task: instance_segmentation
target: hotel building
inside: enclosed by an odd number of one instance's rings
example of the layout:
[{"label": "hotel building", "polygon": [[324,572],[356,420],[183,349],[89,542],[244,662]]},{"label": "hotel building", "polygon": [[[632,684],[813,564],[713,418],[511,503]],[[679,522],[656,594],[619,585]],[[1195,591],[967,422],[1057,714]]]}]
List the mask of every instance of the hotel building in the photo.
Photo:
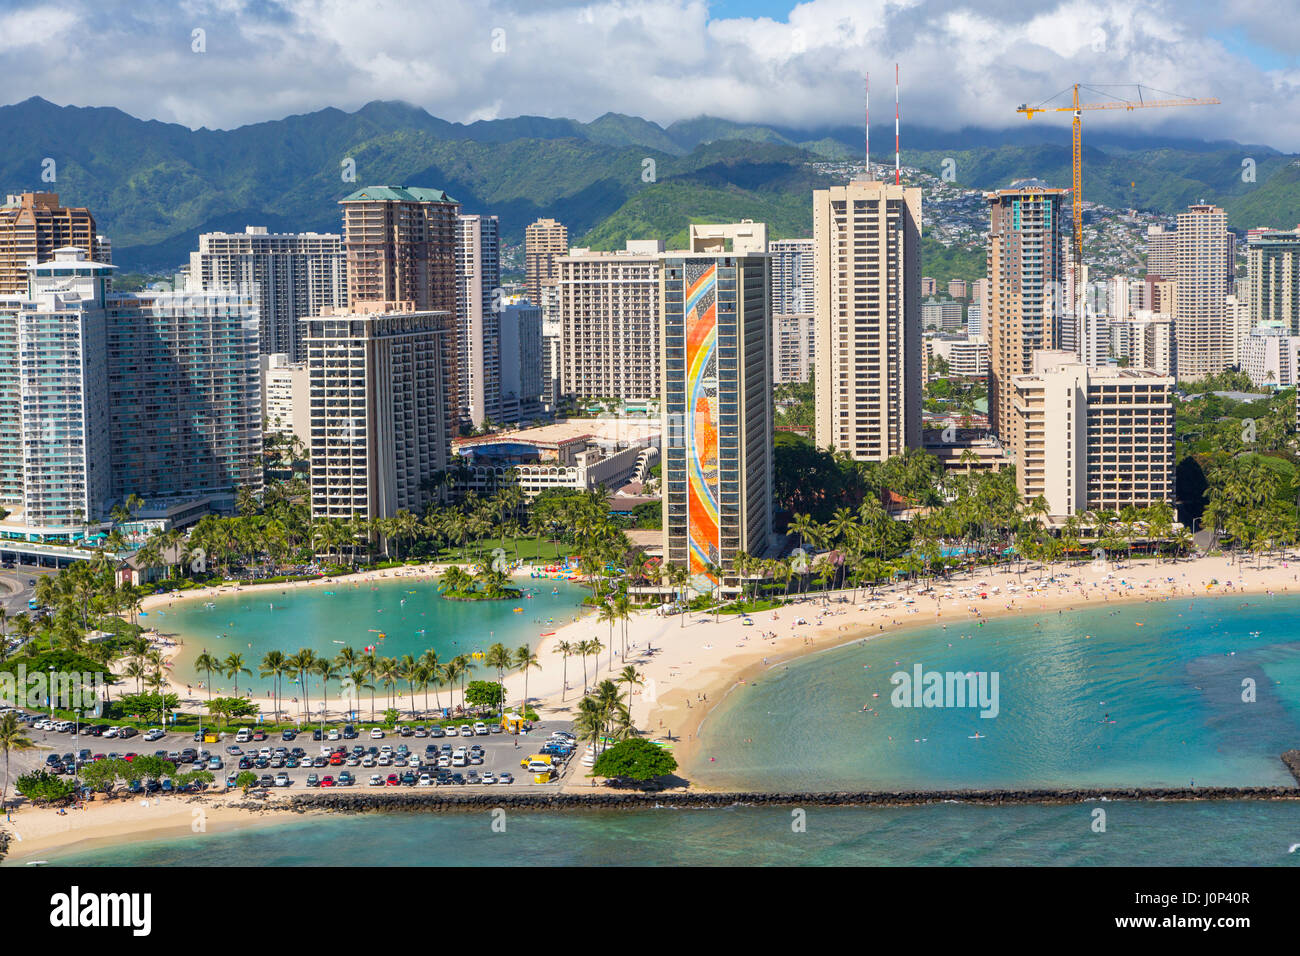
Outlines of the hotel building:
[{"label": "hotel building", "polygon": [[97,241],[96,223],[92,214],[85,207],[67,207],[60,205],[58,193],[11,193],[0,210],[0,296],[22,296],[28,293],[28,262],[44,263],[53,259],[57,250],[67,247],[77,247],[85,252],[88,260],[109,263],[107,241]]},{"label": "hotel building", "polygon": [[314,518],[387,518],[404,509],[417,513],[438,497],[433,478],[448,466],[452,419],[445,413],[448,388],[446,354],[454,349],[455,329],[452,314],[415,309],[410,303],[358,303],[355,308],[304,318],[311,410],[311,499]]},{"label": "hotel building", "polygon": [[770,260],[767,254],[766,225],[747,222],[727,225],[691,225],[689,250],[664,253],[659,279],[661,308],[664,462],[664,558],[668,564],[689,569],[692,574],[709,574],[710,566],[729,570],[738,551],[763,557],[771,546],[773,497],[773,442]]},{"label": "hotel building", "polygon": [[1040,351],[1034,355],[1032,372],[1012,377],[1013,408],[1022,444],[1016,463],[1018,490],[1026,501],[1042,495],[1053,518],[1091,511],[1118,512],[1127,506],[1146,507],[1158,501],[1174,502],[1174,444],[1173,377],[1143,370],[1114,368],[1090,369],[1068,352]]},{"label": "hotel building", "polygon": [[662,241],[629,241],[622,252],[598,252],[583,248],[572,248],[567,255],[557,258],[560,335],[560,393],[578,397],[607,397],[630,401],[658,400],[662,390],[660,348],[659,257],[665,247]]},{"label": "hotel building", "polygon": [[565,225],[553,219],[544,218],[527,225],[525,232],[525,276],[527,292],[530,302],[538,307],[543,305],[543,289],[548,286],[554,286],[558,278],[558,270],[555,264],[556,257],[565,255],[568,251],[568,230]]},{"label": "hotel building", "polygon": [[921,445],[922,338],[919,258],[922,190],[871,180],[814,191],[815,439],[818,448],[832,448],[857,460],[880,461]]},{"label": "hotel building", "polygon": [[982,315],[983,332],[989,344],[989,426],[1013,453],[1019,455],[1012,378],[1032,372],[1034,351],[1058,348],[1059,321],[1066,311],[1065,251],[1060,213],[1064,190],[1033,182],[984,194],[990,210],[990,229],[988,253],[988,299]]},{"label": "hotel building", "polygon": [[247,226],[242,233],[213,232],[199,235],[199,249],[190,254],[188,282],[191,289],[250,295],[258,310],[260,351],[264,354],[284,353],[292,364],[303,362],[300,318],[346,304],[345,266],[341,235],[323,233],[269,233],[264,226]]},{"label": "hotel building", "polygon": [[503,419],[501,405],[501,349],[500,334],[501,284],[499,223],[496,216],[460,215],[458,219],[457,262],[457,319],[458,389],[462,422],[478,427],[488,420],[500,423]]}]

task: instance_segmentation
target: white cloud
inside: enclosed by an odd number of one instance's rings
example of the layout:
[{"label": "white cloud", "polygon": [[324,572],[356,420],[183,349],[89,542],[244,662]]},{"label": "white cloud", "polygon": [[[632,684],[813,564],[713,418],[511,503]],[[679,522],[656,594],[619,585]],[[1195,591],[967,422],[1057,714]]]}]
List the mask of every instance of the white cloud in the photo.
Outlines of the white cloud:
[{"label": "white cloud", "polygon": [[[1300,112],[1296,108],[1300,28],[1239,1],[1058,0],[1027,16],[1020,0],[813,0],[794,6],[786,23],[762,16],[711,20],[707,0],[619,0],[539,4],[532,0],[441,0],[436,6],[401,0],[198,0],[168,9],[92,0],[66,0],[56,7],[32,3],[0,16],[0,66],[12,101],[38,94],[57,103],[117,106],[135,115],[186,124],[228,127],[331,106],[352,110],[372,99],[402,99],[452,121],[529,114],[591,119],[607,111],[635,114],[663,123],[704,114],[798,126],[859,123],[863,70],[871,70],[888,100],[888,76],[896,60],[902,69],[904,123],[951,129],[969,125],[1007,127],[1022,121],[1013,110],[1078,82],[1135,83],[1195,96],[1218,95],[1225,105],[1209,110],[1152,110],[1137,119],[1100,114],[1089,126],[1197,134],[1300,149]],[[89,68],[76,70],[47,52],[52,37]],[[191,29],[207,32],[207,53],[191,53]]]}]

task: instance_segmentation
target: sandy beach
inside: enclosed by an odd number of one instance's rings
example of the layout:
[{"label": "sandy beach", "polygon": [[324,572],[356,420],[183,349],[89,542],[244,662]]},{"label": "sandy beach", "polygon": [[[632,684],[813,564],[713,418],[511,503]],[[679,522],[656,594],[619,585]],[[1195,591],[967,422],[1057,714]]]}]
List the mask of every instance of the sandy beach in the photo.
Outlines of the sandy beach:
[{"label": "sandy beach", "polygon": [[9,865],[40,861],[52,851],[83,844],[90,845],[128,842],[135,838],[150,839],[191,836],[198,842],[204,835],[227,829],[269,824],[289,818],[278,814],[265,814],[232,805],[246,800],[238,790],[231,793],[199,797],[178,795],[105,801],[101,799],[84,804],[84,809],[68,809],[62,815],[55,809],[26,807],[14,810],[8,823],[0,819],[10,840],[4,862]]},{"label": "sandy beach", "polygon": [[[684,776],[689,776],[702,722],[725,696],[753,686],[766,671],[808,654],[910,628],[953,625],[1014,614],[1030,615],[1114,603],[1149,602],[1208,596],[1300,592],[1300,565],[1288,559],[1238,565],[1223,556],[1172,562],[1143,561],[1129,565],[1065,564],[996,573],[987,568],[952,576],[923,591],[920,586],[810,594],[780,609],[752,614],[749,626],[737,615],[723,615],[717,624],[711,614],[661,616],[654,610],[637,611],[628,623],[629,652],[625,662],[618,653],[619,629],[615,627],[613,655],[608,648],[610,628],[589,614],[542,639],[536,650],[543,666],[529,675],[529,696],[542,717],[571,717],[584,690],[581,658],[568,658],[566,685],[559,644],[597,638],[606,646],[598,662],[587,661],[586,683],[590,686],[632,663],[645,681],[630,697],[634,723],[652,738],[671,737]],[[50,809],[22,808],[6,829],[22,838],[11,840],[10,859],[29,859],[38,851],[85,840],[114,839],[188,831],[201,808],[209,825],[250,825],[256,814],[229,806],[243,799],[239,794],[94,803],[63,816]],[[396,578],[433,578],[443,566],[415,566],[310,582],[210,588],[177,597],[161,595],[146,599],[146,608],[262,588],[309,588]],[[506,677],[508,701],[518,701],[523,694],[523,674]],[[201,692],[172,684],[190,710],[203,704]],[[586,789],[589,785],[580,768],[567,786]],[[401,696],[396,706],[408,710],[411,701]]]},{"label": "sandy beach", "polygon": [[[635,724],[652,737],[672,737],[679,762],[689,767],[699,725],[723,695],[744,689],[765,670],[804,655],[903,629],[1093,606],[1099,602],[1135,602],[1208,595],[1300,591],[1300,564],[1288,559],[1238,564],[1220,555],[1170,562],[1059,564],[996,572],[988,568],[956,574],[924,591],[926,584],[790,596],[796,603],[751,615],[749,626],[737,615],[723,615],[716,624],[711,613],[661,616],[654,610],[638,610],[627,624],[629,648],[626,661],[619,656],[620,626],[614,626],[612,655],[609,626],[588,613],[541,639],[536,649],[542,668],[529,673],[528,688],[531,703],[543,717],[571,716],[584,688],[582,657],[570,656],[566,667],[558,645],[597,638],[606,648],[597,659],[586,659],[586,685],[617,675],[627,663],[635,666],[645,683],[633,690],[630,701]],[[446,565],[426,565],[351,575],[346,578],[297,583],[209,588],[180,597],[152,596],[147,607],[265,588],[309,588],[396,578],[434,579]],[[525,686],[522,673],[506,676],[507,701],[520,701]],[[202,704],[201,692],[172,684],[190,709]],[[410,709],[409,696],[398,696],[397,708]],[[520,582],[527,584],[529,568],[518,573]],[[423,708],[423,695],[417,695],[416,710]]]}]

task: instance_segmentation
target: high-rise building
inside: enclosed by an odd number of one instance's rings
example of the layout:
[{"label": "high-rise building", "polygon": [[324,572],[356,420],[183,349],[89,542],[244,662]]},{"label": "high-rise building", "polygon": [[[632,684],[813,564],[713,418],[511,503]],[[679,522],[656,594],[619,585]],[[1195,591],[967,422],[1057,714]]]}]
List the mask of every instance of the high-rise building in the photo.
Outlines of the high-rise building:
[{"label": "high-rise building", "polygon": [[461,205],[443,190],[419,187],[371,186],[342,198],[347,279],[348,306],[379,302],[410,302],[417,311],[445,311],[454,315],[456,306],[456,261],[457,219]]},{"label": "high-rise building", "polygon": [[535,419],[542,415],[544,389],[543,366],[542,309],[523,298],[505,299],[499,315],[500,337],[500,404],[499,421],[513,423]]},{"label": "high-rise building", "polygon": [[446,401],[438,404],[447,419],[446,432],[454,436],[459,432],[461,403],[459,393],[457,318],[458,310],[456,250],[460,204],[441,189],[420,187],[371,186],[357,191],[340,201],[343,208],[348,308],[367,312],[408,311],[444,313],[452,324],[453,335],[437,337],[445,351],[442,381]]},{"label": "high-rise building", "polygon": [[1162,225],[1152,225],[1147,227],[1147,276],[1149,280],[1158,279],[1175,279],[1177,274],[1176,233]]},{"label": "high-rise building", "polygon": [[[60,206],[58,193],[22,193],[8,195],[7,200],[0,208],[0,295],[25,295],[28,290],[28,262],[44,263],[53,260],[56,250],[68,247],[81,248],[89,259],[108,249],[98,244],[95,219],[87,208]],[[91,260],[106,263],[112,261],[106,258]]]},{"label": "high-rise building", "polygon": [[456,346],[453,314],[378,303],[358,303],[356,307],[305,318],[311,412],[311,499],[314,518],[385,518],[405,509],[417,514],[437,497],[436,476],[448,468],[452,420],[445,412],[448,388],[446,354]]},{"label": "high-rise building", "polygon": [[814,359],[814,241],[810,238],[771,240],[767,248],[771,255],[773,332],[773,384],[802,383],[809,381]]},{"label": "high-rise building", "polygon": [[278,353],[260,356],[262,399],[261,413],[265,432],[295,436],[306,449],[310,447],[310,391],[308,367],[305,361],[292,364],[286,355]]},{"label": "high-rise building", "polygon": [[499,223],[496,216],[462,215],[458,217],[457,263],[458,379],[461,418],[475,427],[482,426],[485,420],[502,421],[501,392],[500,310],[502,306]]},{"label": "high-rise building", "polygon": [[1142,369],[1164,376],[1176,375],[1176,365],[1172,318],[1166,314],[1152,313],[1146,310],[1137,310],[1133,317],[1122,320],[1112,320],[1109,325],[1110,354],[1129,368]]},{"label": "high-rise building", "polygon": [[921,217],[921,190],[878,181],[856,180],[848,184],[814,192],[813,207],[815,251],[815,440],[819,448],[831,447],[857,460],[880,461],[921,445],[922,346],[919,249]]},{"label": "high-rise building", "polygon": [[937,294],[937,282],[933,277],[923,276],[920,281],[920,294],[925,297],[930,297]]},{"label": "high-rise building", "polygon": [[105,516],[111,506],[112,444],[109,426],[107,327],[106,303],[113,266],[91,261],[80,246],[55,250],[45,262],[31,269],[26,295],[6,297],[0,304],[0,367],[5,378],[2,392],[4,432],[0,439],[0,491],[11,528],[44,539],[71,540]]},{"label": "high-rise building", "polygon": [[1225,303],[1234,264],[1228,254],[1230,240],[1225,210],[1209,204],[1196,204],[1178,215],[1175,241],[1176,269],[1173,310],[1178,354],[1177,366],[1180,379],[1196,380],[1224,371],[1232,364],[1234,348],[1233,332],[1229,327]]},{"label": "high-rise building", "polygon": [[967,297],[968,291],[968,284],[966,280],[958,278],[952,278],[948,284],[948,295],[954,299],[963,299]]},{"label": "high-rise building", "polygon": [[541,218],[527,226],[525,232],[525,279],[528,296],[532,304],[543,306],[543,287],[554,285],[558,279],[558,269],[555,263],[556,258],[568,253],[568,230],[565,225],[553,219]]},{"label": "high-rise building", "polygon": [[972,336],[982,336],[984,331],[983,315],[984,305],[973,303],[967,307],[966,328],[967,333]]},{"label": "high-rise building", "polygon": [[345,262],[340,234],[305,233],[269,233],[265,226],[247,226],[242,233],[213,232],[199,235],[199,249],[191,253],[188,282],[191,289],[250,295],[258,308],[260,350],[264,354],[284,353],[291,364],[306,361],[302,351],[300,318],[346,304]]},{"label": "high-rise building", "polygon": [[689,250],[663,254],[661,275],[664,463],[664,555],[667,563],[697,574],[710,574],[711,566],[729,571],[738,552],[763,557],[771,546],[773,497],[770,271],[765,225],[748,222],[726,225],[691,225]]},{"label": "high-rise building", "polygon": [[1291,333],[1300,334],[1300,230],[1287,232],[1277,231],[1254,232],[1247,240],[1247,269],[1251,323],[1256,326],[1266,322],[1282,322]]},{"label": "high-rise building", "polygon": [[1034,351],[1058,348],[1059,323],[1068,295],[1064,271],[1066,255],[1060,212],[1064,190],[1032,181],[984,195],[990,208],[990,230],[988,254],[988,300],[983,312],[984,333],[990,345],[989,426],[1013,453],[1018,453],[1011,378],[1032,372]]},{"label": "high-rise building", "polygon": [[242,486],[259,493],[262,487],[262,424],[257,311],[252,299],[239,292],[147,292],[114,295],[107,301],[108,394],[113,445],[113,497],[118,503],[135,493],[154,510],[166,503],[210,497],[221,510],[234,510],[234,489]]},{"label": "high-rise building", "polygon": [[1255,328],[1247,337],[1242,349],[1241,370],[1250,376],[1252,384],[1259,387],[1290,388],[1300,383],[1300,335],[1293,334],[1288,326],[1281,322],[1271,322]]},{"label": "high-rise building", "polygon": [[1174,502],[1174,378],[1143,370],[1114,368],[1088,369],[1070,353],[1043,350],[1035,353],[1033,371],[1011,378],[1014,413],[1022,420],[1017,429],[1022,443],[1016,466],[1017,487],[1023,499],[1045,498],[1050,516],[1061,517],[1092,511],[1119,512],[1128,506],[1143,508],[1156,502]]},{"label": "high-rise building", "polygon": [[658,268],[664,242],[657,240],[629,241],[621,252],[599,252],[577,247],[557,259],[560,327],[560,386],[562,394],[579,397],[601,397],[635,401],[657,400],[661,393],[660,341]]},{"label": "high-rise building", "polygon": [[107,517],[113,505],[137,494],[156,512],[205,499],[204,509],[233,507],[235,486],[260,490],[262,437],[257,365],[257,328],[252,300],[212,293],[149,292],[128,294],[109,291],[113,266],[92,261],[80,247],[67,247],[29,270],[29,294],[0,302],[0,396],[0,419],[7,425],[0,440],[0,494],[11,513],[6,524],[43,540],[71,540]]}]

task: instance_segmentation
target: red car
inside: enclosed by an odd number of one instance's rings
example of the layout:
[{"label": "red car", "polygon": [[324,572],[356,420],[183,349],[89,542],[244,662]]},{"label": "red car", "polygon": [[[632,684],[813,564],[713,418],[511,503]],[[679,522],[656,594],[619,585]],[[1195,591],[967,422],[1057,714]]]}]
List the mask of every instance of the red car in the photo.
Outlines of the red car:
[{"label": "red car", "polygon": [[398,775],[394,774],[387,775],[386,786],[400,786],[400,781]]},{"label": "red car", "polygon": [[320,787],[331,787],[335,786],[336,780],[330,775],[325,775],[320,782]]},{"label": "red car", "polygon": [[138,755],[133,752],[129,752],[123,755],[123,759],[128,762],[130,762]]},{"label": "red car", "polygon": [[252,738],[253,741],[259,741],[259,742],[267,740],[267,735],[262,731],[258,730],[253,733]]},{"label": "red car", "polygon": [[344,763],[345,758],[344,754],[337,752],[330,755],[329,761],[330,765],[338,766]]}]

